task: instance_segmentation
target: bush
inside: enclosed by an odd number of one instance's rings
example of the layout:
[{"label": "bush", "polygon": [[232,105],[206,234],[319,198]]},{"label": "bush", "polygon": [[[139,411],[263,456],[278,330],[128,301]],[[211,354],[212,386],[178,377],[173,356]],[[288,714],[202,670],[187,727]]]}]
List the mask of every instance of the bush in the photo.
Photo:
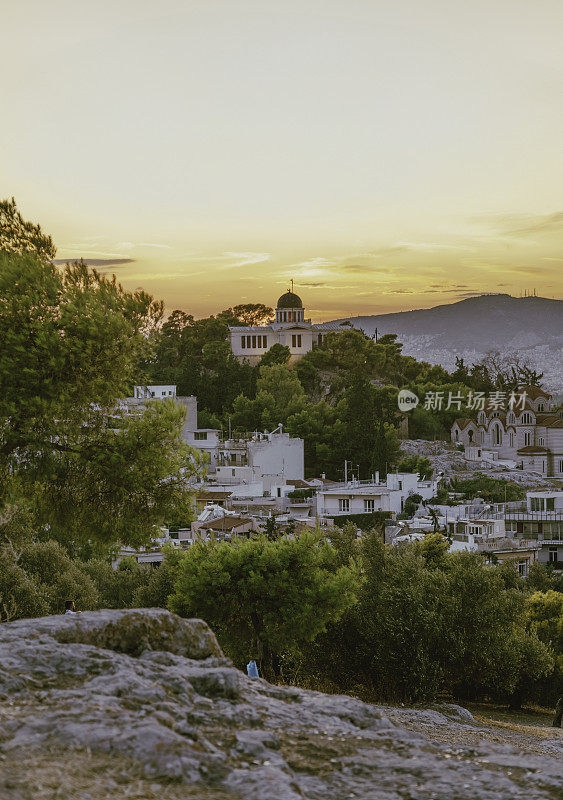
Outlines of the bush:
[{"label": "bush", "polygon": [[464,699],[488,696],[517,704],[532,693],[536,684],[550,674],[553,664],[548,645],[541,641],[534,630],[526,628],[524,612],[525,593],[519,589],[507,588],[501,571],[485,565],[479,556],[467,553],[447,555],[447,542],[438,536],[430,535],[425,542],[388,548],[373,531],[357,543],[344,536],[334,541],[335,547],[359,559],[364,580],[357,603],[352,607],[308,648],[304,671],[310,682],[328,679],[337,689],[361,691],[378,700],[412,702],[428,701],[445,692]]},{"label": "bush", "polygon": [[169,599],[174,589],[174,583],[177,577],[183,553],[178,548],[171,546],[164,546],[165,557],[159,566],[152,569],[145,576],[147,580],[134,590],[132,603],[133,607],[140,608],[158,607],[167,609]]},{"label": "bush", "polygon": [[315,639],[328,623],[337,619],[354,600],[358,585],[358,578],[352,566],[338,566],[335,549],[315,534],[305,533],[298,538],[270,541],[264,537],[227,543],[195,543],[182,557],[169,607],[183,616],[200,616],[210,624],[228,654],[241,664],[250,656],[259,659],[265,673],[270,676],[278,674],[280,659],[284,656],[298,657],[304,644]]},{"label": "bush", "polygon": [[148,580],[148,574],[147,569],[140,566],[133,557],[127,557],[122,559],[116,570],[109,561],[104,559],[91,559],[83,563],[82,567],[94,583],[99,593],[98,607],[111,609],[124,608],[130,608],[134,606],[135,592],[145,586]]},{"label": "bush", "polygon": [[8,543],[0,546],[0,621],[53,614],[63,613],[66,600],[74,599],[78,609],[90,609],[96,606],[98,594],[93,583],[85,572],[80,569],[80,565],[72,561],[66,552],[58,543],[51,540],[41,542],[31,541],[17,547]]}]

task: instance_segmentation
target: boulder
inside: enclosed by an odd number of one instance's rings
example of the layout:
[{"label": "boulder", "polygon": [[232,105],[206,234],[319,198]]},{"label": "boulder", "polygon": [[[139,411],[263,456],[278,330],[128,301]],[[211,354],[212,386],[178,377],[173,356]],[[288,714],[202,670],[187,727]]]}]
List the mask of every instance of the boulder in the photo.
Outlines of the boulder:
[{"label": "boulder", "polygon": [[185,620],[160,609],[125,611],[106,611],[19,621],[0,625],[0,798],[7,800],[65,797],[118,800],[122,797],[201,798],[255,797],[261,800],[315,800],[357,798],[364,800],[397,800],[404,797],[469,800],[550,799],[563,789],[557,748],[551,744],[543,755],[527,754],[525,760],[518,751],[484,742],[478,747],[447,747],[408,727],[407,720],[440,727],[449,724],[472,726],[468,711],[445,704],[425,711],[400,710],[405,724],[391,722],[382,708],[348,697],[279,686],[245,676],[224,657],[212,632],[202,620]]}]

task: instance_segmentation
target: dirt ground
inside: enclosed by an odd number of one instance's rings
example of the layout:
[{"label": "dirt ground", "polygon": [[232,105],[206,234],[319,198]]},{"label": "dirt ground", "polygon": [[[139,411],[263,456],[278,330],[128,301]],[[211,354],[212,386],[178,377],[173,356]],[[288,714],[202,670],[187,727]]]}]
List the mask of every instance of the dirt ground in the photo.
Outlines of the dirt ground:
[{"label": "dirt ground", "polygon": [[[521,751],[529,753],[553,753],[553,746],[560,742],[563,755],[563,729],[552,727],[554,712],[546,709],[530,708],[514,711],[509,710],[505,707],[482,703],[465,703],[464,707],[472,713],[475,719],[475,725],[466,724],[449,726],[428,724],[421,725],[415,718],[409,720],[404,713],[405,709],[397,709],[396,715],[391,709],[387,715],[390,719],[405,728],[421,733],[431,739],[454,747],[477,745],[481,740],[501,745],[510,745]],[[551,740],[550,744],[545,744],[546,740]]]}]

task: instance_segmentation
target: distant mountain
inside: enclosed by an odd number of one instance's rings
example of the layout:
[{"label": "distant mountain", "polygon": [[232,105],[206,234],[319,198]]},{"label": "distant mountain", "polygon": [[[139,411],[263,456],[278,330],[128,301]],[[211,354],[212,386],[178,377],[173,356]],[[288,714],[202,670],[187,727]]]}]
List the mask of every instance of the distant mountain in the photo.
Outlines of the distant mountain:
[{"label": "distant mountain", "polygon": [[544,373],[544,384],[553,391],[563,390],[563,301],[538,297],[516,298],[506,294],[480,296],[433,308],[379,315],[353,317],[334,321],[339,323],[346,322],[372,336],[377,328],[378,336],[394,332],[404,344],[404,353],[432,363],[438,363],[449,369],[454,369],[456,356],[462,356],[468,364],[481,358],[488,352],[496,350],[506,353],[516,352]]}]

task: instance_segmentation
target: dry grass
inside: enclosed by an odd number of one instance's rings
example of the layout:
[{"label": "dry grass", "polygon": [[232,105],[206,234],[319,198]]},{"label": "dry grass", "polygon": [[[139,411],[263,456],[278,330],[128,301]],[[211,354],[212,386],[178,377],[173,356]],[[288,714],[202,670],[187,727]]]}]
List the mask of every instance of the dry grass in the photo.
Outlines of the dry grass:
[{"label": "dry grass", "polygon": [[468,706],[477,721],[483,724],[499,729],[542,739],[551,738],[549,739],[563,738],[563,729],[551,727],[554,712],[542,708],[536,707],[517,710],[510,710],[505,707],[482,703],[483,704],[472,704]]},{"label": "dry grass", "polygon": [[233,800],[233,795],[214,789],[161,780],[143,778],[136,764],[120,756],[93,754],[88,751],[30,753],[25,757],[12,758],[8,756],[0,764],[0,797],[4,800]]}]

